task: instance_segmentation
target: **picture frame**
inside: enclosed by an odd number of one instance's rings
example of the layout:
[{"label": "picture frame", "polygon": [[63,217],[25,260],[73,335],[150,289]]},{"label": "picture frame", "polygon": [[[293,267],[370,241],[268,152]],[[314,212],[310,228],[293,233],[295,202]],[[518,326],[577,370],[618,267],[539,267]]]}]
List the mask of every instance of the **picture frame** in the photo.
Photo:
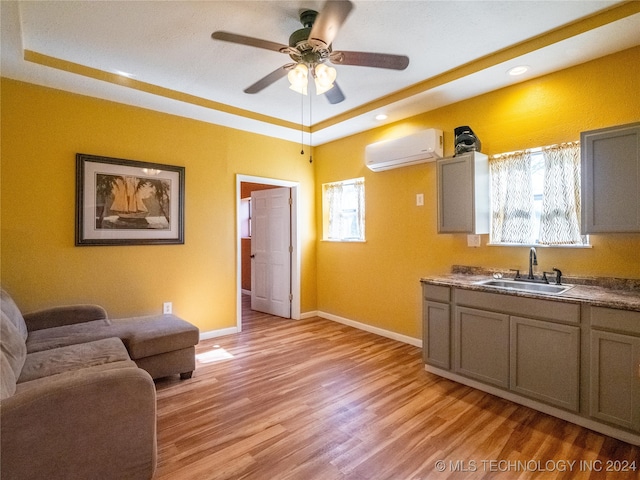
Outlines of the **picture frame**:
[{"label": "picture frame", "polygon": [[76,153],[76,221],[75,246],[136,245],[153,245],[184,244],[184,203],[185,167]]}]

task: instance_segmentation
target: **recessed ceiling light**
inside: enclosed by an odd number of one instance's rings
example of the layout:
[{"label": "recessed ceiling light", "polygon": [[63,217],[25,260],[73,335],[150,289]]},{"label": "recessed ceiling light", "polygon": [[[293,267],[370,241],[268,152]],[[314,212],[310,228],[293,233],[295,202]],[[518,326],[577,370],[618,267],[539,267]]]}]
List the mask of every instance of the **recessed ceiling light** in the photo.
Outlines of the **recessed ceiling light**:
[{"label": "recessed ceiling light", "polygon": [[529,70],[529,66],[523,65],[521,66],[517,66],[512,68],[508,71],[509,75],[514,76],[522,75],[523,74]]},{"label": "recessed ceiling light", "polygon": [[375,117],[375,119],[379,121],[385,120],[389,117],[385,114],[377,114]]},{"label": "recessed ceiling light", "polygon": [[116,70],[113,72],[119,75],[127,78],[131,78],[135,77],[135,75],[131,73],[123,71],[117,70]]}]

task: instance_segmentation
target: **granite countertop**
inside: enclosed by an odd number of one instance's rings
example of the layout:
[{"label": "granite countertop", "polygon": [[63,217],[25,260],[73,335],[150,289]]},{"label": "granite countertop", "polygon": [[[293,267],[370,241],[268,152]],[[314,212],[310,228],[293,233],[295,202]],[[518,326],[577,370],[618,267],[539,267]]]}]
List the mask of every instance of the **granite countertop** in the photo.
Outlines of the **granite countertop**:
[{"label": "granite countertop", "polygon": [[[563,279],[563,284],[574,285],[570,290],[558,295],[501,289],[482,285],[478,283],[492,278],[492,271],[485,271],[476,267],[460,268],[454,267],[452,274],[426,277],[420,278],[421,282],[434,285],[447,286],[493,293],[573,303],[585,303],[595,306],[628,310],[640,312],[640,289],[638,285],[640,281],[620,279],[616,282],[611,281],[615,279],[602,279],[602,285],[597,285],[598,279],[569,278]],[[504,279],[513,279],[510,277],[504,276]]]}]

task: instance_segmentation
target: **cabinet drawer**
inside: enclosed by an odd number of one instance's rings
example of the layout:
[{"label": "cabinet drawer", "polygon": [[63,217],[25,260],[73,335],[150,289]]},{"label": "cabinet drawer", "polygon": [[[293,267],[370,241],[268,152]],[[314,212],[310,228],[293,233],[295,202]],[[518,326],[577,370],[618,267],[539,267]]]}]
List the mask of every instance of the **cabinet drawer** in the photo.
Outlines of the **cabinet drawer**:
[{"label": "cabinet drawer", "polygon": [[459,289],[455,289],[455,301],[457,305],[462,305],[528,317],[534,315],[537,317],[557,321],[578,324],[580,321],[580,305],[576,303],[567,303],[564,301],[555,301],[502,294],[498,294]]},{"label": "cabinet drawer", "polygon": [[450,288],[445,286],[441,286],[428,284],[423,284],[423,292],[424,298],[428,300],[432,300],[442,302],[450,302]]},{"label": "cabinet drawer", "polygon": [[640,312],[638,312],[600,307],[591,307],[591,327],[616,330],[633,334],[640,335]]}]

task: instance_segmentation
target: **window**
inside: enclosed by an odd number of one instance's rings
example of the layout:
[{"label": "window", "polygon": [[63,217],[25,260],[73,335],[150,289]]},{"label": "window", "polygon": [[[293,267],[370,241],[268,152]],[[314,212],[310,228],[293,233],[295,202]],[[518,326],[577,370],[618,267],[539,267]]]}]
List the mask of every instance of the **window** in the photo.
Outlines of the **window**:
[{"label": "window", "polygon": [[364,195],[364,177],[345,181],[323,184],[323,223],[324,239],[331,241],[364,241],[364,214],[365,210]]},{"label": "window", "polygon": [[490,160],[491,192],[491,222],[490,243],[495,244],[575,246],[588,245],[588,237],[580,235],[580,144],[576,142],[494,156]]},{"label": "window", "polygon": [[241,199],[240,210],[241,234],[241,238],[250,238],[251,236],[252,221],[251,208],[251,197]]}]

